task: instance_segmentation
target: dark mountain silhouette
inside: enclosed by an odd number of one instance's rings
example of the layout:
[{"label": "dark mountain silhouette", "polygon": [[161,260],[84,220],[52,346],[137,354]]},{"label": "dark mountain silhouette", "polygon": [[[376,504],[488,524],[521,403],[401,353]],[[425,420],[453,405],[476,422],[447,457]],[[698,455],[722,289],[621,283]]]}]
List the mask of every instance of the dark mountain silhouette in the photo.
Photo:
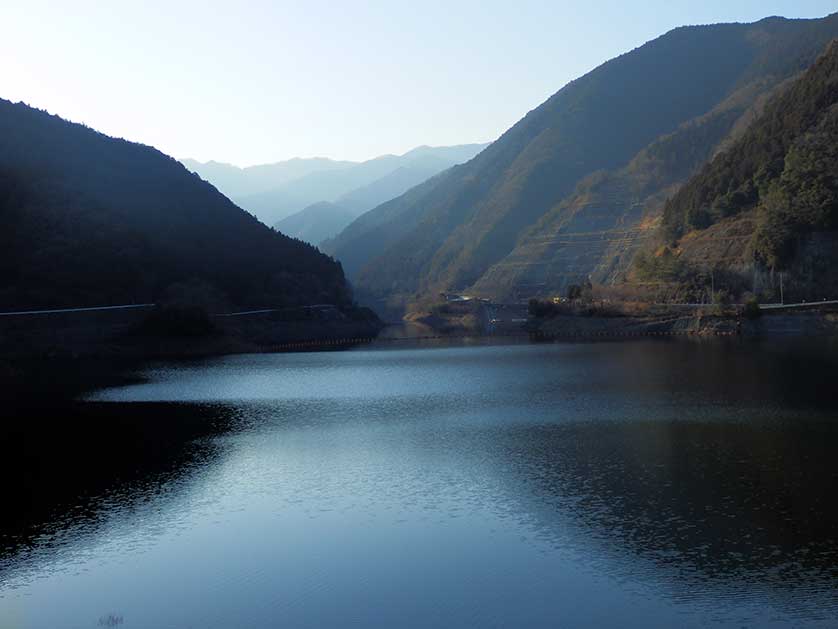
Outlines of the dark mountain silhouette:
[{"label": "dark mountain silhouette", "polygon": [[0,234],[0,309],[9,309],[153,302],[174,284],[196,280],[224,293],[231,303],[242,307],[320,303],[348,303],[351,299],[340,265],[307,244],[286,237],[265,226],[174,160],[153,148],[113,138],[27,106],[0,100],[0,207],[4,227]]},{"label": "dark mountain silhouette", "polygon": [[[676,185],[714,151],[736,127],[761,95],[808,67],[838,32],[838,14],[817,20],[766,19],[754,24],[727,24],[679,28],[605,64],[568,85],[530,113],[474,159],[443,174],[421,190],[415,190],[372,211],[374,219],[364,216],[326,247],[345,263],[361,291],[380,298],[400,296],[408,300],[418,293],[466,289],[478,283],[487,293],[493,289],[480,278],[506,257],[535,225],[572,195],[582,181],[600,171],[616,173],[662,137],[673,134],[696,147],[673,153],[676,163],[684,153],[684,165],[665,166],[673,172],[660,180],[660,186]],[[682,127],[712,114],[722,103],[755,86],[759,86],[736,111],[714,115],[715,121],[698,133],[678,133]],[[620,190],[612,194],[615,209],[622,214],[634,201]],[[370,238],[380,242],[370,248]]]}]

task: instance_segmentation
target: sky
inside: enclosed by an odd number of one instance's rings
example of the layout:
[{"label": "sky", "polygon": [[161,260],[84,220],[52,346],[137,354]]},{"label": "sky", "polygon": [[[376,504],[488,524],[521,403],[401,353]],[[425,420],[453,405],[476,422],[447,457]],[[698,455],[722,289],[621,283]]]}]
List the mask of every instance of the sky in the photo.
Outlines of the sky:
[{"label": "sky", "polygon": [[0,0],[0,98],[23,102],[118,137],[153,145],[172,156],[229,162],[242,166],[313,156],[361,160],[388,153],[401,153],[420,145],[444,145],[491,141],[569,81],[679,25],[754,21],[766,16],[821,17],[838,10],[836,0],[585,0],[486,0],[282,1],[142,0],[78,1]]}]

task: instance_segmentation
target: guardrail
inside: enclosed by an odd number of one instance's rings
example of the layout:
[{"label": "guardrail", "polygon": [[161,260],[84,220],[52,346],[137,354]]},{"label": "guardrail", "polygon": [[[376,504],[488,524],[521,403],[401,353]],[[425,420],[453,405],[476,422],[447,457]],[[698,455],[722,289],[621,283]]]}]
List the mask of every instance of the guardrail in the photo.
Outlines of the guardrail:
[{"label": "guardrail", "polygon": [[791,310],[812,309],[816,309],[828,306],[834,306],[838,305],[838,300],[825,300],[821,301],[801,302],[789,304],[760,304],[760,310]]},{"label": "guardrail", "polygon": [[0,312],[0,316],[6,317],[17,316],[27,316],[74,313],[83,312],[97,312],[119,310],[125,310],[147,308],[156,306],[153,304],[137,304],[110,306],[87,307],[79,308],[71,308],[36,310]]}]

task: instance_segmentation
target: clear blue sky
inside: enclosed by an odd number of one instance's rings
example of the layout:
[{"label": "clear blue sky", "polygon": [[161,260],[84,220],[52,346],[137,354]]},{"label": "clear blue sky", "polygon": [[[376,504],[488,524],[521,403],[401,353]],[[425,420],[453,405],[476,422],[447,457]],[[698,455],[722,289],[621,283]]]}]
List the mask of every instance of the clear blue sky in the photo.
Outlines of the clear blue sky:
[{"label": "clear blue sky", "polygon": [[335,0],[223,2],[165,0],[55,1],[13,1],[0,13],[0,97],[25,102],[113,135],[151,144],[172,155],[248,165],[307,155],[360,160],[383,153],[402,152],[420,144],[439,145],[492,140],[560,87],[603,62],[679,25],[754,20],[770,15],[819,17],[838,10],[836,0],[683,0],[491,1]]}]

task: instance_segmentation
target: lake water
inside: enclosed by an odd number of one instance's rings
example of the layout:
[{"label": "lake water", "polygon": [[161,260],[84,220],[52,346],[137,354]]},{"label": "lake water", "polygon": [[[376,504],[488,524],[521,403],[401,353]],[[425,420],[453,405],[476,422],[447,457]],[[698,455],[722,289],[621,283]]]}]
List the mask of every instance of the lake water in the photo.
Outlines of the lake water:
[{"label": "lake water", "polygon": [[[101,391],[91,397],[97,410],[119,421],[129,412],[164,435],[186,416],[214,426],[147,469],[140,459],[119,467],[119,482],[109,478],[115,455],[98,472],[106,481],[53,497],[57,508],[0,530],[0,627],[605,627],[838,627],[838,422],[834,344],[798,345],[647,341],[591,344],[514,344],[243,356],[150,367],[139,384]],[[74,471],[70,464],[49,472],[57,482]]]}]

